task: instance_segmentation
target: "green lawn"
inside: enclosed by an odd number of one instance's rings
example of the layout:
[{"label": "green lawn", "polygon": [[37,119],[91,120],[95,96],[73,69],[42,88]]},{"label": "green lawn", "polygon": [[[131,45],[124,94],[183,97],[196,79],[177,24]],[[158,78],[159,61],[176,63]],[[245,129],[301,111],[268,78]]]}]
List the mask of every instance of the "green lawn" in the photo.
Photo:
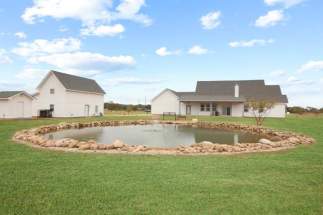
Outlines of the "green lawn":
[{"label": "green lawn", "polygon": [[[40,125],[61,122],[59,119],[46,120],[0,121],[0,215],[21,214],[31,215],[38,214],[87,214],[223,214],[322,214],[323,206],[323,116],[305,117],[291,116],[285,119],[268,119],[265,124],[270,127],[296,131],[312,136],[318,140],[316,144],[309,146],[301,146],[295,149],[282,152],[249,154],[229,156],[156,156],[89,154],[68,153],[34,149],[25,145],[15,144],[10,140],[15,131]],[[215,118],[201,117],[201,120],[237,121],[243,123],[252,123],[252,119],[219,117]],[[109,116],[104,119],[133,119],[144,116]],[[74,119],[77,121],[90,119]]]}]

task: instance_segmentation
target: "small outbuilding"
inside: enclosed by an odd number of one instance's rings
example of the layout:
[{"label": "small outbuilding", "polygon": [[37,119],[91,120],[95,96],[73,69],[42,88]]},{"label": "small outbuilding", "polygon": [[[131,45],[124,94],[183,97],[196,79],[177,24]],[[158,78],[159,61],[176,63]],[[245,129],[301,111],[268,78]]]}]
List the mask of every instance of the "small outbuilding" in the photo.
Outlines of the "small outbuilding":
[{"label": "small outbuilding", "polygon": [[0,91],[0,119],[4,119],[23,118],[32,118],[32,105],[33,97],[29,94],[24,91]]}]

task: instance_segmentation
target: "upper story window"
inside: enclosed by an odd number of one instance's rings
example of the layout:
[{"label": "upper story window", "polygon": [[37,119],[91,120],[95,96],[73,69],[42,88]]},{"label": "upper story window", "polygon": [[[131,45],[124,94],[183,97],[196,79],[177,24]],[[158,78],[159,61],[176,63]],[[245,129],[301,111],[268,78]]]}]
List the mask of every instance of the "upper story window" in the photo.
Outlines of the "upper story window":
[{"label": "upper story window", "polygon": [[51,88],[53,89],[50,89],[50,94],[55,94],[55,89]]},{"label": "upper story window", "polygon": [[206,109],[205,107],[206,111],[210,111],[210,104],[207,104],[205,105]]}]

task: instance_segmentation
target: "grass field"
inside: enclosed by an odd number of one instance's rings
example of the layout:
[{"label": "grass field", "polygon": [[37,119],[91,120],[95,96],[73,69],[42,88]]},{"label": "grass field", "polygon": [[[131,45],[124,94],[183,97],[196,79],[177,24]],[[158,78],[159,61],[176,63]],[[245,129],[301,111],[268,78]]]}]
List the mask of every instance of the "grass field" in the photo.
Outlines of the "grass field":
[{"label": "grass field", "polygon": [[[323,115],[302,117],[292,115],[285,119],[269,119],[265,122],[266,126],[304,133],[313,137],[317,140],[316,144],[309,146],[303,146],[287,151],[271,153],[263,153],[226,156],[152,156],[130,155],[81,154],[34,149],[24,145],[14,144],[10,139],[14,132],[18,130],[63,121],[58,119],[44,120],[6,121],[0,121],[0,215],[23,214],[29,215],[40,214],[87,214],[241,214],[322,214],[323,206]],[[245,123],[253,123],[252,119],[219,117],[214,118],[203,117],[199,120],[231,121]],[[134,119],[145,116],[108,116],[102,119]],[[73,119],[77,121],[92,119]]]}]

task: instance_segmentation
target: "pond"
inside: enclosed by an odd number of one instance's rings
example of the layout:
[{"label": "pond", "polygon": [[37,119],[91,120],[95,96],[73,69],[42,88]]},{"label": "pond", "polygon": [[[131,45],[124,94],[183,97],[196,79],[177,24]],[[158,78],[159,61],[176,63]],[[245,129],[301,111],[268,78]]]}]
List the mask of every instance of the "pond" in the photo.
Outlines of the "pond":
[{"label": "pond", "polygon": [[57,139],[70,138],[75,139],[80,141],[95,140],[99,143],[104,144],[112,144],[117,139],[118,139],[129,145],[144,145],[148,147],[162,147],[169,148],[176,147],[180,145],[187,146],[205,141],[209,141],[213,143],[225,144],[246,143],[254,143],[263,137],[258,135],[239,131],[233,131],[204,128],[198,128],[186,125],[153,124],[147,125],[133,125],[110,127],[96,127],[64,130],[47,134],[45,135],[48,139],[59,140]]}]

